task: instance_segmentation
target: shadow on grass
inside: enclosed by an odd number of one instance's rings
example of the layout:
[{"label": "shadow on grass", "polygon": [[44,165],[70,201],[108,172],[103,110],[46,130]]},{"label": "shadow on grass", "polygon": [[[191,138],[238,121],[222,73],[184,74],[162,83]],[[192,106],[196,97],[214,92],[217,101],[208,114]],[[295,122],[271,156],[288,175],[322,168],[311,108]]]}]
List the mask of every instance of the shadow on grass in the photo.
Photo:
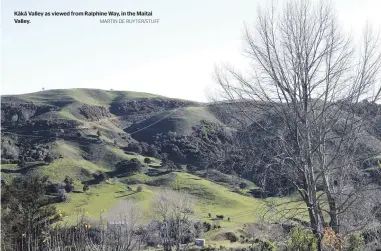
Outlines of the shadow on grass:
[{"label": "shadow on grass", "polygon": [[263,189],[258,188],[254,188],[247,192],[249,194],[255,198],[264,199],[269,198],[273,198],[277,197],[277,198],[281,197],[285,197],[290,195],[294,191],[285,189],[277,192],[267,191]]},{"label": "shadow on grass", "polygon": [[90,138],[94,140],[94,139],[97,140],[98,140],[99,137],[96,135],[86,135],[87,138]]},{"label": "shadow on grass", "polygon": [[254,188],[247,192],[255,198],[264,199],[270,197],[274,197],[275,195],[270,193],[270,192],[257,188]]},{"label": "shadow on grass", "polygon": [[121,171],[115,170],[113,171],[105,172],[105,174],[106,176],[102,178],[101,178],[98,173],[98,177],[95,177],[91,180],[84,182],[81,183],[89,185],[96,185],[101,183],[105,181],[105,179],[103,178],[122,178],[127,177],[133,175],[133,173],[132,172],[124,173],[119,172]]},{"label": "shadow on grass", "polygon": [[146,176],[147,175],[151,177],[155,177],[171,173],[173,171],[169,170],[164,170],[166,171],[154,169],[150,169],[146,172]]},{"label": "shadow on grass", "polygon": [[81,193],[85,193],[82,191],[75,190],[71,192],[73,193],[77,193],[77,194]]},{"label": "shadow on grass", "polygon": [[212,221],[220,221],[227,220],[225,218],[221,219],[223,218],[208,218]]},{"label": "shadow on grass", "polygon": [[27,166],[16,170],[5,169],[1,168],[1,172],[5,173],[14,174],[25,174],[32,170],[41,166],[45,166],[47,164],[43,163],[36,163],[38,164],[34,164],[28,165],[27,163]]},{"label": "shadow on grass", "polygon": [[127,197],[135,194],[139,192],[136,191],[128,194],[115,197],[116,198],[126,198]]},{"label": "shadow on grass", "polygon": [[197,180],[198,181],[203,179],[200,178],[189,178],[187,179],[193,180]]}]

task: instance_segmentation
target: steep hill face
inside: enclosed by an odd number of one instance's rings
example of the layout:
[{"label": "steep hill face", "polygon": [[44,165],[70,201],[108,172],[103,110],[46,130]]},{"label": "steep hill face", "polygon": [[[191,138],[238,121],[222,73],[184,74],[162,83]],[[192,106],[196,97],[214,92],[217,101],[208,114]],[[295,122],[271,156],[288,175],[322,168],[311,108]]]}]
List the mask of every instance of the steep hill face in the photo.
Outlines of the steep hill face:
[{"label": "steep hill face", "polygon": [[[249,137],[255,140],[257,150],[271,154],[271,147],[268,141],[261,142],[265,135],[250,124],[249,120],[245,121],[238,111],[224,103],[217,107],[186,100],[173,99],[151,94],[134,92],[109,91],[89,89],[69,89],[67,90],[53,90],[21,95],[3,96],[1,102],[1,124],[2,128],[1,151],[3,164],[33,163],[37,161],[53,162],[62,159],[60,163],[81,163],[86,166],[98,166],[90,170],[113,170],[120,161],[138,156],[149,156],[159,160],[164,158],[185,165],[190,164],[202,169],[218,169],[226,173],[243,177],[256,182],[262,169],[246,165],[259,156],[255,151],[251,156],[240,150],[240,146],[236,144],[237,137]],[[361,116],[365,110],[371,110],[374,115],[369,121],[369,126],[363,148],[381,149],[381,105],[363,103],[357,107],[348,107],[348,111]],[[267,120],[276,130],[280,125],[275,118],[263,118],[258,111],[251,111],[260,120]]]},{"label": "steep hill face", "polygon": [[191,135],[195,126],[200,125],[203,121],[207,121],[219,124],[220,122],[213,114],[209,112],[206,107],[187,106],[189,107],[182,107],[177,109],[173,109],[158,113],[144,120],[133,124],[124,130],[128,133],[132,133],[134,138],[140,141],[143,141],[151,143],[155,140],[155,137],[159,134],[166,134],[170,132],[174,132],[179,135]]},{"label": "steep hill face", "polygon": [[[66,154],[59,151],[49,151],[56,141],[63,140],[69,144],[78,146],[82,151],[81,156],[90,160],[98,160],[102,158],[89,149],[113,147],[120,149],[128,148],[132,144],[144,141],[152,145],[157,134],[172,131],[180,135],[190,133],[192,126],[199,125],[201,120],[216,120],[206,109],[204,105],[196,102],[169,98],[145,93],[97,90],[91,89],[70,89],[66,90],[53,90],[21,95],[3,96],[1,102],[2,150],[2,163],[17,163],[21,161],[40,161],[50,154],[54,158],[61,157]],[[36,149],[48,149],[38,154],[33,154]],[[152,146],[154,154],[158,154],[156,149]]]}]

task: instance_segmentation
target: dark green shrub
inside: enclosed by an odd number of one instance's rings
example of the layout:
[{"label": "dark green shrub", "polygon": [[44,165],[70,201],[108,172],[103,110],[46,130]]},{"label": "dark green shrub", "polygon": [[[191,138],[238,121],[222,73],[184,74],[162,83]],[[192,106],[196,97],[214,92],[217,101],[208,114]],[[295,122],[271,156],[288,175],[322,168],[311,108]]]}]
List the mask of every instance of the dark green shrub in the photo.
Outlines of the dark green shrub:
[{"label": "dark green shrub", "polygon": [[161,167],[165,168],[166,167],[168,163],[168,160],[165,155],[161,160]]},{"label": "dark green shrub", "polygon": [[64,183],[67,184],[73,184],[74,182],[72,178],[68,176],[66,176],[64,180]]},{"label": "dark green shrub", "polygon": [[52,163],[54,161],[54,157],[50,154],[47,154],[44,159],[44,162],[47,163]]},{"label": "dark green shrub", "polygon": [[207,222],[203,222],[203,226],[204,232],[207,232],[211,230],[212,228],[212,227],[211,223]]},{"label": "dark green shrub", "polygon": [[68,176],[66,176],[64,180],[65,186],[65,188],[66,192],[70,193],[71,192],[74,190],[74,182],[72,178]]},{"label": "dark green shrub", "polygon": [[177,163],[176,162],[175,167],[177,170],[182,170],[182,168],[181,164]]},{"label": "dark green shrub", "polygon": [[241,182],[239,185],[240,190],[241,189],[244,189],[248,187],[247,183]]},{"label": "dark green shrub", "polygon": [[156,147],[156,146],[151,144],[151,146],[150,144],[147,148],[147,155],[153,157],[158,158],[159,156],[158,151]]},{"label": "dark green shrub", "polygon": [[94,179],[98,182],[102,182],[106,180],[107,180],[108,177],[106,173],[100,171],[100,172],[93,174]]},{"label": "dark green shrub", "polygon": [[83,191],[85,192],[89,190],[89,185],[87,184],[86,183],[83,187]]},{"label": "dark green shrub", "polygon": [[223,220],[225,216],[223,215],[216,215],[216,218],[219,219]]},{"label": "dark green shrub", "polygon": [[128,160],[124,160],[118,163],[117,166],[117,172],[120,174],[131,174],[137,172],[141,172],[142,170],[142,166],[140,162],[137,158],[133,158],[135,159]]},{"label": "dark green shrub", "polygon": [[194,166],[190,164],[189,163],[186,167],[186,170],[190,173],[191,173],[195,172],[197,168]]},{"label": "dark green shrub", "polygon": [[[276,245],[272,242],[268,240],[260,240],[257,246],[256,247],[258,251],[260,250],[261,251],[276,251],[277,249]],[[298,250],[298,251],[300,250],[296,249],[294,250]]]},{"label": "dark green shrub", "polygon": [[144,163],[148,165],[149,164],[151,163],[151,159],[147,157],[145,158],[144,159]]},{"label": "dark green shrub", "polygon": [[140,172],[142,171],[142,167],[141,162],[136,158],[134,158],[130,160],[130,164],[128,166],[131,172]]},{"label": "dark green shrub", "polygon": [[22,168],[26,166],[26,163],[24,159],[22,158],[21,158],[18,163],[18,166]]},{"label": "dark green shrub", "polygon": [[161,165],[167,169],[167,170],[171,170],[171,171],[175,169],[176,169],[175,163],[171,160],[166,160],[166,162],[165,166],[163,165]]},{"label": "dark green shrub", "polygon": [[129,143],[129,144],[126,148],[127,152],[128,151],[134,152],[138,154],[142,154],[142,148],[140,144],[138,143]]},{"label": "dark green shrub", "polygon": [[231,242],[236,242],[240,239],[236,236],[236,234],[232,232],[227,232],[225,235],[227,240],[229,240]]},{"label": "dark green shrub", "polygon": [[287,245],[287,250],[290,251],[296,250],[301,251],[317,251],[317,238],[313,234],[311,231],[297,227],[293,227],[291,230],[291,235]]},{"label": "dark green shrub", "polygon": [[66,192],[70,193],[70,192],[74,191],[74,185],[72,184],[66,184],[65,187]]},{"label": "dark green shrub", "polygon": [[65,189],[60,189],[58,193],[58,198],[59,202],[66,202],[68,200],[68,196]]},{"label": "dark green shrub", "polygon": [[347,250],[350,251],[360,251],[364,250],[365,242],[363,235],[360,233],[351,233],[348,240],[348,245]]}]

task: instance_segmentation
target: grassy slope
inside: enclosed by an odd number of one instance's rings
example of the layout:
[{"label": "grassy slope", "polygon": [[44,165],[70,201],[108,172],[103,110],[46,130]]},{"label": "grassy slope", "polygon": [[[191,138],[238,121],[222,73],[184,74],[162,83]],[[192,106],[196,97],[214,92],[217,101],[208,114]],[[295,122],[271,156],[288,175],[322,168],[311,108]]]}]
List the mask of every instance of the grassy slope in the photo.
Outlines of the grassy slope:
[{"label": "grassy slope", "polygon": [[[114,180],[110,179],[101,184],[91,186],[89,191],[69,194],[69,201],[65,203],[58,203],[57,207],[65,212],[68,216],[67,221],[74,224],[77,219],[77,214],[83,211],[89,212],[94,219],[98,219],[102,209],[107,211],[115,205],[118,200],[132,199],[146,211],[149,213],[153,196],[164,188],[169,188],[185,192],[191,195],[194,199],[197,219],[205,221],[214,221],[208,218],[208,213],[212,213],[212,218],[219,214],[225,215],[225,219],[221,224],[226,227],[232,227],[246,223],[256,221],[261,217],[268,208],[263,200],[257,199],[230,191],[227,187],[188,173],[180,172],[173,172],[171,173],[166,173],[156,176],[149,176],[143,173],[139,173],[125,178],[118,179],[115,185]],[[74,147],[67,144],[60,144],[60,150],[66,154],[64,158],[56,160],[52,163],[48,165],[42,165],[34,169],[33,172],[50,176],[51,180],[57,182],[62,182],[67,174],[75,179],[75,189],[82,192],[82,186],[81,181],[92,179],[91,174],[97,171],[107,171],[106,168],[80,158],[78,153]],[[139,184],[144,186],[143,192],[138,193],[127,191],[126,185],[121,182],[124,180],[134,180],[137,184],[131,186],[134,192]],[[125,159],[137,158],[141,161],[145,160],[143,156],[128,155],[116,149],[112,149]],[[288,202],[289,198],[277,198],[266,200],[271,204],[276,205],[283,202]],[[16,170],[16,165],[3,165],[3,169]],[[160,161],[153,159],[153,166],[158,166]],[[150,182],[155,181],[160,181],[160,185],[154,185]],[[226,221],[227,217],[231,217],[231,222]],[[10,179],[9,174],[6,174],[7,179]],[[289,208],[292,205],[287,204]]]},{"label": "grassy slope", "polygon": [[221,122],[212,114],[208,111],[206,107],[186,107],[181,110],[173,115],[173,118],[180,120],[183,124],[182,133],[187,134],[190,132],[192,127],[198,124],[200,124],[200,121],[205,120],[217,123]]},{"label": "grassy slope", "polygon": [[[229,190],[225,187],[212,182],[187,173],[178,173],[175,181],[170,184],[170,187],[176,189],[189,193],[197,198],[197,210],[199,214],[199,218],[203,220],[208,220],[207,214],[210,212],[214,218],[216,214],[221,214],[232,219],[231,225],[232,224],[248,222],[249,219],[257,219],[263,211],[265,207],[263,203],[259,200],[254,198],[238,194]],[[228,225],[228,222],[224,223]]]},{"label": "grassy slope", "polygon": [[[65,220],[71,224],[75,222],[81,212],[88,212],[93,219],[98,219],[102,209],[107,211],[115,205],[120,199],[131,199],[148,213],[150,209],[153,196],[165,187],[176,189],[189,193],[194,197],[196,204],[196,218],[200,220],[214,221],[207,216],[209,212],[213,215],[222,214],[231,218],[231,222],[224,220],[221,225],[230,229],[235,228],[243,223],[258,220],[266,208],[263,201],[229,191],[226,187],[190,174],[177,172],[174,180],[169,181],[161,186],[152,186],[144,185],[144,190],[138,193],[127,191],[126,186],[118,181],[115,185],[111,179],[105,183],[93,186],[85,193],[71,193],[68,202],[56,205],[69,216]],[[25,101],[49,105],[54,105],[58,99],[62,105],[60,111],[42,115],[57,118],[76,120],[80,120],[73,112],[76,108],[84,104],[109,107],[113,101],[128,100],[143,98],[155,98],[162,97],[145,93],[96,90],[92,89],[70,89],[68,90],[53,90],[16,96]],[[91,173],[98,171],[108,171],[101,163],[93,163],[82,158],[80,148],[73,143],[61,141],[54,144],[54,150],[63,155],[63,159],[59,159],[48,165],[42,165],[33,170],[33,172],[49,175],[53,181],[62,182],[66,175],[74,177],[76,190],[82,191],[82,183],[80,182],[91,178]],[[188,107],[180,109],[173,113],[164,113],[159,115],[158,120],[167,116],[170,120],[175,121],[176,126],[181,133],[186,133],[190,131],[191,127],[203,120],[219,122],[203,107]],[[108,120],[100,122],[85,122],[87,127],[94,126],[103,130],[118,131],[115,125]],[[142,163],[144,156],[128,155],[118,148],[108,146],[108,151],[123,159],[129,159],[137,157]],[[144,174],[137,174],[128,178],[139,180],[143,183],[157,179],[166,179],[171,174],[165,174],[155,177],[151,177]],[[4,178],[11,180],[17,174],[1,173]],[[9,170],[18,170],[17,165],[2,165]],[[158,166],[160,162],[153,159],[153,166]],[[131,185],[134,191],[139,184]]]},{"label": "grassy slope", "polygon": [[[1,179],[3,179],[6,183],[10,183],[14,178],[18,176],[19,175],[15,173],[11,173],[1,172]],[[18,169],[19,169],[18,165],[14,164],[1,164],[1,169],[10,170],[14,171]]]},{"label": "grassy slope", "polygon": [[[231,217],[232,221],[229,222],[225,219],[221,225],[227,226],[235,226],[242,223],[258,220],[265,207],[264,203],[257,199],[231,192],[227,188],[209,181],[187,173],[177,172],[175,174],[176,178],[165,183],[160,186],[152,186],[144,185],[144,190],[139,193],[127,191],[126,186],[119,181],[115,185],[113,180],[109,179],[106,183],[101,184],[91,187],[89,191],[85,193],[80,193],[70,194],[69,202],[57,204],[58,208],[64,211],[69,216],[67,220],[71,223],[76,221],[77,217],[76,213],[83,211],[89,212],[94,219],[98,218],[102,209],[107,210],[111,208],[118,200],[125,199],[132,199],[147,212],[149,213],[153,196],[165,187],[179,190],[190,194],[194,198],[196,211],[196,218],[200,220],[213,221],[207,217],[210,211],[215,218],[215,214],[223,214],[227,217]],[[159,176],[151,177],[144,174],[137,174],[127,178],[129,179],[138,180],[143,183],[157,179],[166,179],[170,174],[164,174]],[[134,191],[139,184],[131,185]]]},{"label": "grassy slope", "polygon": [[[172,111],[162,112],[128,128],[127,127],[127,132],[137,132],[133,137],[139,140],[145,141],[149,142],[157,133],[165,133],[171,131],[181,135],[189,135],[192,131],[192,127],[198,125],[202,120],[209,121],[217,123],[221,123],[213,114],[208,111],[206,107],[196,107],[192,106],[190,107],[180,108]],[[147,128],[143,132],[138,131],[143,128]]]},{"label": "grassy slope", "polygon": [[113,102],[123,100],[131,100],[145,98],[164,98],[166,97],[146,93],[122,91],[109,91],[97,89],[92,89],[76,88],[74,89],[57,89],[25,94],[20,95],[2,96],[5,97],[14,97],[26,102],[31,102],[42,105],[48,105],[59,106],[60,110],[55,112],[51,112],[40,115],[40,118],[47,119],[64,119],[82,121],[76,114],[77,108],[85,104],[92,106],[104,106],[108,109]]},{"label": "grassy slope", "polygon": [[[191,195],[194,199],[196,215],[194,216],[197,220],[215,222],[214,218],[216,214],[223,214],[226,218],[219,222],[222,228],[208,232],[203,236],[208,240],[208,245],[217,246],[221,245],[228,246],[232,245],[224,239],[225,232],[235,232],[238,236],[244,223],[258,222],[263,214],[268,208],[264,201],[230,191],[227,187],[188,173],[180,172],[165,172],[157,176],[149,176],[143,173],[137,173],[131,176],[116,180],[110,179],[103,183],[91,186],[87,192],[81,192],[82,186],[79,179],[84,180],[91,178],[83,173],[91,173],[99,170],[106,171],[103,167],[81,159],[79,149],[74,145],[61,142],[55,149],[64,154],[64,158],[56,160],[52,164],[39,166],[34,172],[50,175],[53,181],[62,181],[67,174],[75,179],[75,187],[78,192],[69,194],[69,201],[56,204],[57,208],[67,216],[61,224],[75,224],[83,214],[94,220],[99,220],[103,210],[106,214],[109,210],[116,206],[119,200],[133,200],[135,205],[141,208],[145,215],[145,219],[149,220],[152,216],[151,211],[153,197],[163,189],[168,188],[182,191]],[[115,148],[111,150],[126,159],[137,157],[141,162],[144,158],[143,156],[127,155]],[[130,185],[132,191],[127,190],[123,180],[135,180],[138,184]],[[288,202],[289,198],[282,199],[276,198],[273,203]],[[146,185],[155,180],[161,180],[160,185]],[[19,169],[14,165],[3,165],[10,170]],[[142,192],[136,192],[136,188],[142,184],[144,188]],[[156,166],[160,164],[158,160],[153,159]],[[231,217],[231,222],[227,221],[227,217]],[[212,218],[207,218],[210,211]]]},{"label": "grassy slope", "polygon": [[[130,100],[144,98],[156,98],[160,97],[165,98],[165,97],[157,95],[145,93],[138,92],[120,91],[111,91],[96,89],[75,88],[73,89],[56,89],[25,94],[19,95],[11,95],[12,97],[16,97],[27,102],[33,102],[39,104],[43,104],[50,105],[55,103],[59,101],[63,103],[79,103],[91,105],[96,106],[106,106],[110,105],[113,101],[126,100]],[[9,97],[9,95],[6,95],[2,97]]]},{"label": "grassy slope", "polygon": [[144,164],[144,160],[145,158],[149,158],[151,161],[151,166],[160,166],[161,161],[152,157],[149,157],[136,154],[137,155],[129,154],[125,154],[123,150],[119,148],[110,146],[107,146],[107,148],[117,156],[123,159],[128,160],[135,158],[136,158],[143,164]]},{"label": "grassy slope", "polygon": [[[99,121],[91,122],[84,120],[82,116],[78,113],[78,109],[83,105],[98,106],[103,106],[108,109],[112,103],[125,100],[145,99],[156,98],[163,98],[173,100],[181,100],[169,98],[163,96],[146,93],[123,91],[111,91],[95,89],[89,89],[77,88],[73,89],[58,89],[19,95],[10,96],[26,102],[31,102],[42,105],[55,106],[59,106],[60,110],[44,113],[36,117],[38,119],[54,119],[73,120],[80,123],[82,128],[96,128],[102,131],[115,132],[123,134],[125,132],[115,124],[116,116]],[[166,113],[160,114],[152,120],[156,121],[169,114],[171,119],[175,120],[179,132],[186,132],[190,131],[191,127],[196,124],[202,119],[217,121],[216,119],[202,107],[190,107],[177,110],[175,113]],[[111,142],[113,140],[104,139]]]}]

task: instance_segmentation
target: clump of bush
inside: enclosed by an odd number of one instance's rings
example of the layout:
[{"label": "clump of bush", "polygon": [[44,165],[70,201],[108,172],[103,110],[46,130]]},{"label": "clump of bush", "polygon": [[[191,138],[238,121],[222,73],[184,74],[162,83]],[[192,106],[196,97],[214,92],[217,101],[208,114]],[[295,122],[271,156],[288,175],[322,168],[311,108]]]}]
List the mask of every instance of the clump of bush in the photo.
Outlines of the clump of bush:
[{"label": "clump of bush", "polygon": [[228,240],[233,243],[233,242],[237,242],[239,239],[235,233],[231,232],[227,232],[225,235],[227,240]]},{"label": "clump of bush", "polygon": [[182,170],[182,165],[178,163],[176,163],[175,166],[176,170]]},{"label": "clump of bush", "polygon": [[203,222],[203,226],[204,232],[207,232],[211,230],[212,228],[212,224],[208,222]]},{"label": "clump of bush", "polygon": [[58,194],[58,198],[59,202],[66,202],[68,200],[68,196],[65,189],[59,189]]},{"label": "clump of bush", "polygon": [[144,159],[144,163],[148,165],[151,164],[151,159],[147,157],[145,158]]},{"label": "clump of bush", "polygon": [[287,250],[291,251],[292,250],[304,250],[317,251],[317,240],[316,238],[311,231],[296,226],[291,229],[291,235],[287,245]]},{"label": "clump of bush", "polygon": [[364,236],[360,233],[351,233],[348,240],[348,245],[347,250],[350,251],[360,251],[364,250],[365,243]]},{"label": "clump of bush", "polygon": [[21,168],[25,167],[26,165],[26,163],[24,159],[22,157],[18,162],[18,166]]},{"label": "clump of bush", "polygon": [[216,229],[221,228],[220,222],[219,221],[215,221],[213,224],[213,229]]},{"label": "clump of bush", "polygon": [[248,184],[244,182],[242,182],[239,184],[239,188],[242,189],[246,189],[248,186]]},{"label": "clump of bush", "polygon": [[83,189],[84,193],[85,192],[89,190],[89,185],[88,184],[84,184]]},{"label": "clump of bush", "polygon": [[118,163],[117,166],[117,172],[120,174],[129,174],[142,171],[142,166],[140,162],[137,158],[134,158],[130,160],[124,160]]},{"label": "clump of bush", "polygon": [[44,161],[47,165],[48,164],[53,162],[55,158],[50,154],[47,154],[44,159]]},{"label": "clump of bush", "polygon": [[139,192],[141,192],[143,190],[143,186],[141,185],[138,186],[136,191]]},{"label": "clump of bush", "polygon": [[[276,245],[272,242],[268,240],[258,240],[258,244],[255,247],[253,251],[276,251],[277,249]],[[294,250],[298,250],[302,251],[302,249],[292,249]],[[309,251],[311,249],[306,249],[306,251],[308,250]]]},{"label": "clump of bush", "polygon": [[194,173],[196,170],[197,168],[193,165],[190,164],[186,165],[186,170],[190,173]]},{"label": "clump of bush", "polygon": [[108,177],[107,174],[101,171],[98,172],[94,174],[93,175],[94,179],[98,182],[102,182],[106,180],[107,180]]},{"label": "clump of bush", "polygon": [[71,192],[74,190],[74,182],[72,178],[68,176],[66,176],[64,180],[65,186],[65,188],[66,192],[70,193]]},{"label": "clump of bush", "polygon": [[216,215],[217,220],[218,219],[222,219],[223,220],[225,216],[223,215]]}]

